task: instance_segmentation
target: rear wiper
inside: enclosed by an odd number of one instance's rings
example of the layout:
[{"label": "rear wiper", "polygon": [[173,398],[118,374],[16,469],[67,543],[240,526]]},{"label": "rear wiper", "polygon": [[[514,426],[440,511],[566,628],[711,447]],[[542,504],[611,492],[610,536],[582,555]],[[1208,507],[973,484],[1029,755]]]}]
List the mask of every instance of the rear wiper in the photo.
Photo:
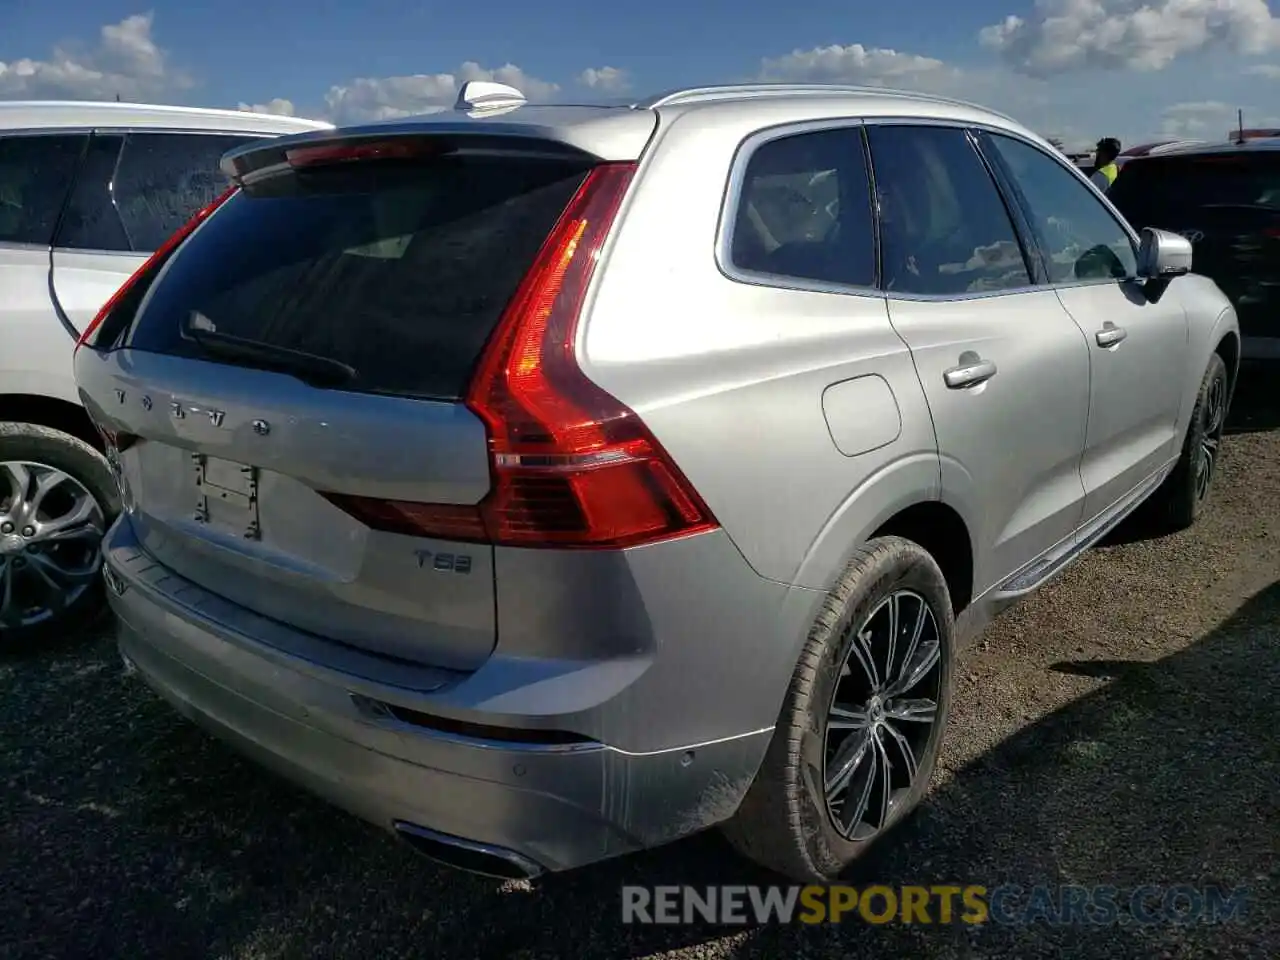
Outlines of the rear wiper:
[{"label": "rear wiper", "polygon": [[337,387],[351,382],[358,375],[354,368],[333,359],[219,332],[190,327],[183,333],[209,354],[242,361],[247,365],[291,375],[309,385],[319,387]]}]

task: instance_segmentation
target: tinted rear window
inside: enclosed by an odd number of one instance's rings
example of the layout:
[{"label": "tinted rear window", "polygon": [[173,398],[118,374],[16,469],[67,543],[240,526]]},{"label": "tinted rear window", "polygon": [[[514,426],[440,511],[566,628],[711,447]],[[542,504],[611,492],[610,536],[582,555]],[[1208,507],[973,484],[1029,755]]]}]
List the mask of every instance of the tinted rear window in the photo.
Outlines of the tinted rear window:
[{"label": "tinted rear window", "polygon": [[1191,158],[1148,158],[1127,163],[1107,196],[1135,227],[1160,226],[1201,210],[1226,207],[1251,208],[1280,212],[1280,154],[1257,156],[1211,156]]},{"label": "tinted rear window", "polygon": [[314,355],[353,367],[356,376],[341,389],[415,397],[453,399],[461,396],[481,350],[537,252],[585,176],[586,167],[562,161],[471,156],[445,158],[427,163],[369,163],[346,169],[322,169],[275,178],[236,194],[189,240],[158,276],[125,343],[136,349],[229,362],[205,353],[188,332],[205,330]]}]

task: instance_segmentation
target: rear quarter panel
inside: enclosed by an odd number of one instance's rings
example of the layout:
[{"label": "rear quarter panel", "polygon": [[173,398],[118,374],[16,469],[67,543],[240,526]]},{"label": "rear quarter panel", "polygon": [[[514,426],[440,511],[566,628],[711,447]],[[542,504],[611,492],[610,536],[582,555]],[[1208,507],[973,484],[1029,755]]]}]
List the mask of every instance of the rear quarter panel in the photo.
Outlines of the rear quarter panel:
[{"label": "rear quarter panel", "polygon": [[60,324],[52,307],[48,288],[49,266],[49,249],[34,246],[0,245],[0,394],[22,394],[52,397],[79,405],[72,367],[72,358],[75,342]]},{"label": "rear quarter panel", "polygon": [[[831,293],[768,287],[729,279],[718,267],[715,252],[721,209],[735,152],[744,139],[770,123],[810,119],[763,105],[759,113],[704,116],[694,109],[662,124],[646,156],[602,263],[577,349],[586,375],[638,412],[698,490],[755,572],[768,579],[822,589],[832,585],[852,552],[869,532],[903,506],[938,496],[939,470],[932,423],[909,351],[891,327],[884,298],[868,293]],[[884,403],[865,410],[854,406],[877,391],[838,388],[823,401],[827,389],[870,374],[884,379],[897,409],[897,424]]]}]

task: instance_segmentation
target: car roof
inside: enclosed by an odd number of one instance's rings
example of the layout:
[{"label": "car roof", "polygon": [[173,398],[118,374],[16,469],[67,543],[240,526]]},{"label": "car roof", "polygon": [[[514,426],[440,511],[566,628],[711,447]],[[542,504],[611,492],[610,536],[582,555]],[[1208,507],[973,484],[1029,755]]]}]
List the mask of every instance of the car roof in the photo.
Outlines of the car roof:
[{"label": "car roof", "polygon": [[[556,142],[606,161],[635,159],[651,138],[658,115],[698,111],[704,121],[759,117],[763,127],[785,122],[790,113],[797,119],[814,119],[824,116],[919,118],[989,126],[1015,132],[1052,150],[1048,142],[1005,115],[962,100],[886,88],[825,84],[764,83],[708,86],[672,90],[629,103],[599,104],[532,104],[514,87],[487,81],[464,82],[453,109],[443,107],[427,113],[338,128],[332,133],[301,134],[278,142],[269,152],[260,145],[238,149],[227,156],[223,169],[244,171],[260,162],[266,164],[265,153],[321,141],[419,134],[516,136]],[[243,162],[256,152],[265,154],[247,165]]]},{"label": "car roof", "polygon": [[1280,138],[1251,138],[1243,141],[1201,142],[1175,146],[1143,156],[1128,158],[1128,166],[1151,160],[1184,157],[1209,156],[1227,156],[1240,154],[1265,153],[1280,150]]},{"label": "car roof", "polygon": [[0,101],[0,130],[43,130],[97,128],[145,128],[276,134],[280,135],[332,129],[332,124],[307,119],[246,111],[116,102],[72,101]]}]

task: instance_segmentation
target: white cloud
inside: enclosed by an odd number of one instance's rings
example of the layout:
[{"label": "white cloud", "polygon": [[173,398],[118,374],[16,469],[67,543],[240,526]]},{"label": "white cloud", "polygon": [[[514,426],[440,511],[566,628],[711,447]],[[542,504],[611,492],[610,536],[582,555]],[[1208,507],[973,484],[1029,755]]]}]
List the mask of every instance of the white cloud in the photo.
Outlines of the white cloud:
[{"label": "white cloud", "polygon": [[257,113],[272,114],[284,116],[296,116],[295,106],[290,100],[282,98],[273,98],[265,103],[249,104],[242,102],[238,104],[237,110]]},{"label": "white cloud", "polygon": [[462,64],[456,73],[425,74],[380,78],[357,78],[344,85],[333,85],[325,97],[329,119],[338,124],[388,119],[436,111],[453,106],[461,83],[472,80],[486,80],[500,82],[517,88],[531,101],[546,100],[560,89],[558,85],[529,75],[513,63],[491,70],[470,61]]},{"label": "white cloud", "polygon": [[856,43],[845,46],[834,45],[803,50],[797,49],[786,55],[762,59],[759,78],[768,81],[794,81],[837,82],[873,86],[921,88],[934,89],[959,79],[960,71],[936,59],[882,48],[868,47]]},{"label": "white cloud", "polygon": [[626,71],[612,66],[603,66],[598,68],[587,68],[578,75],[577,82],[581,85],[594,90],[609,93],[622,93],[630,88],[630,79]]},{"label": "white cloud", "polygon": [[1162,70],[1179,56],[1219,47],[1243,54],[1259,54],[1274,48],[1280,40],[1280,22],[1272,16],[1266,0],[1036,0],[1034,11],[1028,20],[1013,14],[979,32],[980,43],[996,51],[1015,69],[1033,76],[1046,76],[1071,70],[1093,68],[1147,71]]},{"label": "white cloud", "polygon": [[1025,78],[1012,78],[1008,70],[1002,68],[958,66],[939,59],[891,49],[870,47],[855,43],[794,50],[787,55],[762,59],[757,79],[767,81],[823,82],[907,90],[964,99],[992,109],[1009,113],[1038,126],[1050,118],[1045,115],[1050,89],[1047,84]]},{"label": "white cloud", "polygon": [[[1178,103],[1166,107],[1161,113],[1161,133],[1169,137],[1220,140],[1237,127],[1238,121],[1237,106],[1220,101],[1208,100]],[[1244,107],[1245,127],[1280,127],[1280,117],[1257,110]]]},{"label": "white cloud", "polygon": [[1250,75],[1259,76],[1273,80],[1280,79],[1280,66],[1269,64],[1256,64],[1246,68],[1245,73]]},{"label": "white cloud", "polygon": [[48,59],[22,59],[0,64],[0,99],[73,99],[112,100],[118,96],[125,100],[151,100],[191,86],[190,77],[170,65],[167,54],[152,38],[153,15],[149,13],[130,16],[117,23],[101,26],[97,44],[87,49],[55,47]]}]

